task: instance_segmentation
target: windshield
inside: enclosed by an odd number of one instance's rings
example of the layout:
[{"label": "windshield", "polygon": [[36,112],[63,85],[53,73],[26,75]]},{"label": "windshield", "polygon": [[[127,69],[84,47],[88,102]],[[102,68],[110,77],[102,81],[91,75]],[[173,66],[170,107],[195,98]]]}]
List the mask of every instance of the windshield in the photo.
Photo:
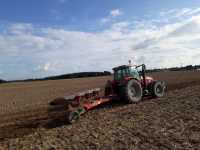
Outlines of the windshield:
[{"label": "windshield", "polygon": [[114,75],[114,79],[116,80],[120,80],[127,76],[129,76],[133,77],[137,79],[139,79],[139,75],[138,71],[134,68],[130,67],[132,68],[128,68],[120,69],[116,71],[115,71]]}]

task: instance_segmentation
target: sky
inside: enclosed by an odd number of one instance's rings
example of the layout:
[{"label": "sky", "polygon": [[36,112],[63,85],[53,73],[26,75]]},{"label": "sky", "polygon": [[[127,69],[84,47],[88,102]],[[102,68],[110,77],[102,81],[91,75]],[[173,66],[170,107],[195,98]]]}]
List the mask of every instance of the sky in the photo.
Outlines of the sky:
[{"label": "sky", "polygon": [[147,68],[160,68],[200,64],[200,0],[168,0],[168,1],[154,0],[74,0],[1,0],[0,5],[0,79],[11,80],[33,78],[37,78],[68,73],[90,71],[102,71],[106,70],[110,71],[113,67],[127,63],[130,58],[134,64],[146,63]]}]

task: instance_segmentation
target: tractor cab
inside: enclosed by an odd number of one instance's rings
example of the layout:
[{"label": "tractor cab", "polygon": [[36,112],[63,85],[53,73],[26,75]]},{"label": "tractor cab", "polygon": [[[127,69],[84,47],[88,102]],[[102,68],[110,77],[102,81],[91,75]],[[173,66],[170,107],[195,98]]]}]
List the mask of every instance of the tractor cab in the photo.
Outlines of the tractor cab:
[{"label": "tractor cab", "polygon": [[140,80],[140,76],[138,72],[135,67],[130,66],[126,65],[122,65],[124,66],[121,66],[113,68],[114,72],[114,79],[115,81],[124,80],[126,78],[133,78],[139,80]]}]

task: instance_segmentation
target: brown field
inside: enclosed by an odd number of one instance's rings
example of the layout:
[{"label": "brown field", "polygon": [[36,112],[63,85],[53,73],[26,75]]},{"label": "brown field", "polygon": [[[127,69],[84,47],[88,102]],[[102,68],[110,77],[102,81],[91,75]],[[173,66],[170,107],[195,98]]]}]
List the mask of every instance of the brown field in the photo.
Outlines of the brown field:
[{"label": "brown field", "polygon": [[[118,149],[122,148],[129,149],[192,149],[200,149],[200,72],[191,72],[163,72],[150,74],[155,78],[166,81],[168,89],[167,95],[164,98],[158,99],[145,100],[138,104],[132,105],[112,104],[104,106],[88,113],[73,125],[66,125],[63,121],[51,120],[48,113],[48,102],[57,97],[68,95],[92,88],[100,87],[103,89],[105,82],[112,77],[87,78],[46,81],[19,83],[0,84],[0,149],[10,149],[14,148],[19,149],[103,149]],[[62,116],[64,113],[58,113],[57,116]]]}]

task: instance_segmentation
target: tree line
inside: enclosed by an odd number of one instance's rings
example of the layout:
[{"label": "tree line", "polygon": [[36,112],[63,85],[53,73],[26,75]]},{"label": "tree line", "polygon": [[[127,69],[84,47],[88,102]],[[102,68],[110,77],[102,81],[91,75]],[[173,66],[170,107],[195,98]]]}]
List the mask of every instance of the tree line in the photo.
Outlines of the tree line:
[{"label": "tree line", "polygon": [[[0,85],[1,83],[14,82],[21,82],[36,81],[53,80],[66,79],[79,78],[90,77],[107,76],[111,75],[112,73],[108,71],[103,71],[105,72],[83,72],[67,74],[55,76],[46,77],[44,78],[34,79],[18,80],[7,81],[2,79],[0,79]],[[171,71],[179,71],[196,70],[200,70],[200,65],[187,65],[189,66],[177,67],[169,68],[153,69],[146,70],[146,72],[150,73],[153,72]]]}]

